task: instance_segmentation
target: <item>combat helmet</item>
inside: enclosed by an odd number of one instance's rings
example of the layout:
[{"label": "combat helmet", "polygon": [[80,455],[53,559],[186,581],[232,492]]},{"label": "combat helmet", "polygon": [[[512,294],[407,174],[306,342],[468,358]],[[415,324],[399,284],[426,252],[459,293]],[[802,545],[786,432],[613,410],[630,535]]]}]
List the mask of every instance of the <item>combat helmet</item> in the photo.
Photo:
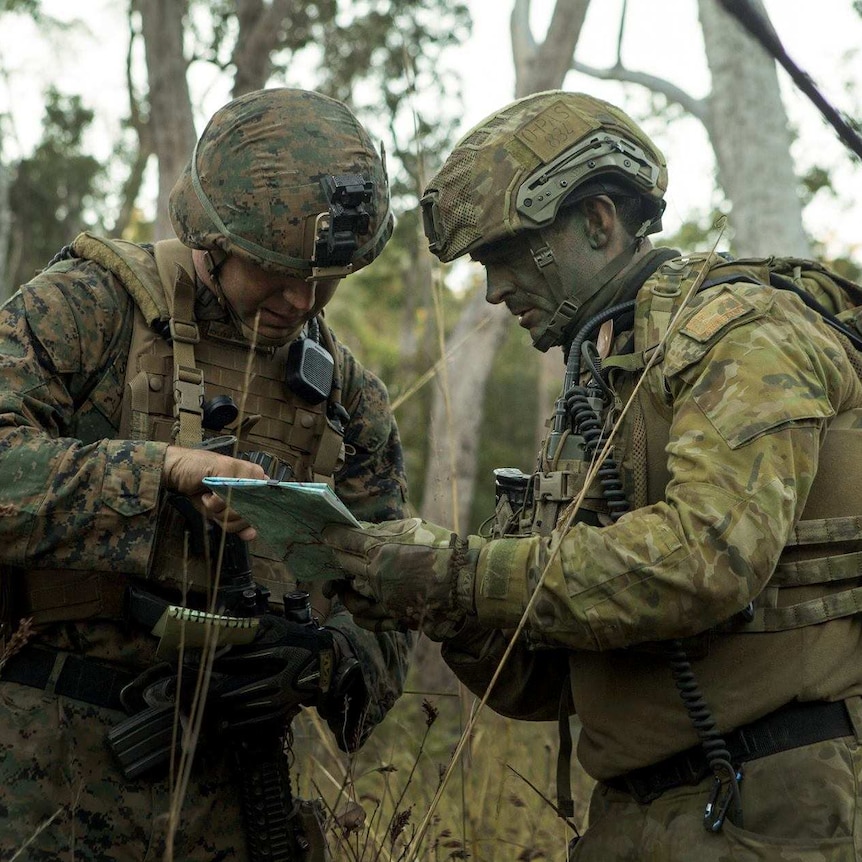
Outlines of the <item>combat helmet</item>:
[{"label": "combat helmet", "polygon": [[385,165],[364,128],[344,104],[315,92],[286,88],[252,91],[229,102],[213,115],[195,146],[190,160],[173,188],[169,200],[170,216],[178,239],[191,248],[236,255],[267,269],[281,271],[302,279],[337,278],[357,270],[377,258],[391,235],[393,224]]},{"label": "combat helmet", "polygon": [[535,344],[542,350],[559,341],[566,324],[589,296],[573,296],[562,283],[542,230],[554,222],[562,206],[596,194],[622,194],[640,199],[643,220],[636,239],[660,230],[667,180],[666,162],[662,153],[630,117],[611,104],[586,94],[555,90],[537,93],[515,101],[481,121],[459,141],[436,176],[429,182],[421,202],[425,231],[431,251],[443,262],[528,231],[535,262],[550,284],[560,304],[551,334]]}]

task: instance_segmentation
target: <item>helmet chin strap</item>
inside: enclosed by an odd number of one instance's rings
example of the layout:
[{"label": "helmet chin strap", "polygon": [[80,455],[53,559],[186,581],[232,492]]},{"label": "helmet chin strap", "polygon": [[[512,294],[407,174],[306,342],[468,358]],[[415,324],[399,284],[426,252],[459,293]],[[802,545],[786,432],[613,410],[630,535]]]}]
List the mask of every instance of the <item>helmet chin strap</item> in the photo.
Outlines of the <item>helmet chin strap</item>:
[{"label": "helmet chin strap", "polygon": [[[534,347],[544,353],[551,347],[564,344],[565,336],[583,305],[614,279],[617,274],[629,264],[644,238],[652,220],[648,220],[642,225],[629,245],[613,258],[578,290],[565,288],[559,266],[544,230],[529,232],[527,237],[534,262],[549,285],[551,297],[559,304],[546,325],[533,340]],[[532,239],[538,233],[539,243]]]},{"label": "helmet chin strap", "polygon": [[221,266],[227,258],[227,254],[221,250],[215,251],[207,250],[204,257],[207,270],[212,286],[220,305],[226,310],[235,327],[249,343],[262,348],[277,348],[282,346],[297,337],[301,329],[301,325],[297,330],[286,337],[272,338],[263,335],[253,327],[245,323],[225,294],[220,282],[219,271]]}]

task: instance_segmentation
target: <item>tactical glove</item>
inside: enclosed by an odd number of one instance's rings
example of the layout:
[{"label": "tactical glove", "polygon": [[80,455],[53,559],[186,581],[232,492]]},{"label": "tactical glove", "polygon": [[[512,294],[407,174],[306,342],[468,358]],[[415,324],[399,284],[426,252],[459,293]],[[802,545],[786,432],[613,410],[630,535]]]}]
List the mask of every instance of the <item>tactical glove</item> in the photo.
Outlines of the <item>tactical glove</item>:
[{"label": "tactical glove", "polygon": [[361,530],[333,525],[325,529],[323,539],[334,549],[338,563],[348,575],[347,584],[339,583],[336,588],[358,624],[374,631],[418,629],[434,640],[443,640],[455,634],[468,614],[474,612],[473,589],[479,553],[487,541],[474,535],[464,539],[447,529],[414,518],[365,526]]},{"label": "tactical glove", "polygon": [[[268,613],[260,618],[258,633],[251,644],[231,647],[215,658],[206,697],[206,713],[209,721],[222,730],[241,730],[276,727],[280,729],[303,706],[316,705],[328,696],[336,668],[341,658],[331,631],[314,625],[302,624]],[[196,684],[198,663],[197,651],[187,651],[184,661],[182,700],[188,701]]]}]

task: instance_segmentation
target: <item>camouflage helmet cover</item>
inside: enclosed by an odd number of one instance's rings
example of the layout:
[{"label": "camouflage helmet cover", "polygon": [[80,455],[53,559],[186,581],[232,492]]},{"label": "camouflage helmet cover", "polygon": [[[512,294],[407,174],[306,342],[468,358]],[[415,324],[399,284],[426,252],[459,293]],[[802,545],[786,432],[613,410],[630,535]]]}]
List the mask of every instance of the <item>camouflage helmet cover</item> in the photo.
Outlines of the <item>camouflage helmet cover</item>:
[{"label": "camouflage helmet cover", "polygon": [[286,270],[302,278],[311,276],[316,224],[319,215],[329,212],[330,202],[324,182],[327,178],[356,174],[373,184],[367,210],[370,216],[364,233],[358,236],[350,267],[353,272],[375,260],[392,234],[393,224],[385,166],[363,126],[343,103],[314,92],[283,87],[250,92],[226,104],[213,115],[196,144],[192,157],[170,193],[169,214],[178,238],[188,247],[207,250],[221,249],[269,269]]},{"label": "camouflage helmet cover", "polygon": [[564,200],[593,179],[610,179],[639,195],[651,219],[648,234],[660,229],[668,172],[663,154],[630,117],[613,105],[586,94],[547,90],[515,101],[483,120],[460,140],[436,176],[430,182],[422,198],[423,216],[431,250],[444,262],[523,231],[541,228],[553,222]]}]

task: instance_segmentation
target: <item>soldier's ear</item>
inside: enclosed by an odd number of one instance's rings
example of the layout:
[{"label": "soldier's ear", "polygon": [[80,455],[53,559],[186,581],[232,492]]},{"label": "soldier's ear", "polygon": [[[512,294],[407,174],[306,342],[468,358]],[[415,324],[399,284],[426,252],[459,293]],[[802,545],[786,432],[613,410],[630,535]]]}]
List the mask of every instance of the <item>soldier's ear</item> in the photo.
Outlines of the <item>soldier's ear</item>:
[{"label": "soldier's ear", "polygon": [[584,229],[589,245],[595,249],[604,248],[607,244],[616,220],[616,208],[609,196],[600,195],[587,198],[581,203],[581,210],[584,216]]}]

